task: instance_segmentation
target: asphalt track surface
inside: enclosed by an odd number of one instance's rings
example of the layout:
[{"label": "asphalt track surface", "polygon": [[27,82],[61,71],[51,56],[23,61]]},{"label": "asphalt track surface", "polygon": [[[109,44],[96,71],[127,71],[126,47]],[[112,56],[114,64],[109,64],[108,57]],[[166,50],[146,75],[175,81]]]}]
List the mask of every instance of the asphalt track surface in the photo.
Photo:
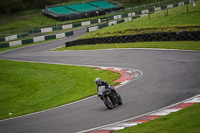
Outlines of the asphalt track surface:
[{"label": "asphalt track surface", "polygon": [[167,50],[131,49],[100,50],[80,51],[47,52],[50,49],[64,45],[64,42],[75,39],[77,37],[85,33],[85,28],[76,31],[74,36],[64,39],[52,42],[45,43],[38,45],[22,48],[6,52],[0,54],[0,59],[29,61],[55,63],[67,64],[84,65],[106,66],[113,67],[121,67],[125,68],[138,69],[143,72],[143,76],[136,80],[124,86],[118,88],[118,90],[123,99],[124,104],[109,111],[98,98],[94,97],[84,101],[54,109],[34,114],[8,120],[0,121],[0,133],[73,133],[108,124],[120,121],[159,109],[186,99],[196,95],[200,93],[200,52],[190,51]]}]

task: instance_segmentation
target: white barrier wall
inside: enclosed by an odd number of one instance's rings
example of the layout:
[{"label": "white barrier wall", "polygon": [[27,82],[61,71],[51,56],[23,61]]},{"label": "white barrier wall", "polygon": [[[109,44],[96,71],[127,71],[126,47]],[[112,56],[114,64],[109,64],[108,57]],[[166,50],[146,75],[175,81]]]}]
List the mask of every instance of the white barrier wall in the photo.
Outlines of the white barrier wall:
[{"label": "white barrier wall", "polygon": [[65,33],[59,33],[61,34],[56,34],[56,38],[64,38],[65,37]]},{"label": "white barrier wall", "polygon": [[130,21],[132,20],[131,16],[130,18],[125,18],[125,22]]},{"label": "white barrier wall", "polygon": [[12,47],[22,45],[22,41],[21,40],[17,41],[9,42],[9,47]]},{"label": "white barrier wall", "polygon": [[149,15],[147,14],[143,14],[145,15],[140,15],[140,17],[143,17]]},{"label": "white barrier wall", "polygon": [[167,5],[167,8],[173,8],[173,5]]},{"label": "white barrier wall", "polygon": [[52,29],[52,27],[50,28],[45,28],[41,29],[41,33],[50,32],[54,31]]},{"label": "white barrier wall", "polygon": [[131,17],[135,16],[136,15],[135,12],[131,12],[133,13],[128,13],[128,16]]},{"label": "white barrier wall", "polygon": [[17,39],[17,35],[13,35],[11,36],[5,37],[5,40],[8,41]]},{"label": "white barrier wall", "polygon": [[118,19],[118,16],[114,16],[114,20]]},{"label": "white barrier wall", "polygon": [[121,15],[117,15],[119,20],[120,19],[123,17]]},{"label": "white barrier wall", "polygon": [[148,14],[149,12],[149,10],[142,10],[142,14],[145,15],[143,14]]},{"label": "white barrier wall", "polygon": [[178,6],[183,6],[184,4],[184,2],[180,2],[179,1]]},{"label": "white barrier wall", "polygon": [[45,37],[43,36],[39,36],[41,37],[37,37],[33,38],[33,42],[35,43],[36,42],[44,41],[45,39]]},{"label": "white barrier wall", "polygon": [[117,21],[113,21],[108,23],[109,26],[114,25],[118,24],[117,23]]},{"label": "white barrier wall", "polygon": [[62,28],[63,29],[69,29],[73,28],[73,25],[71,24],[67,25],[63,25]]},{"label": "white barrier wall", "polygon": [[90,32],[98,30],[98,26],[96,26],[88,28],[89,29],[89,33]]},{"label": "white barrier wall", "polygon": [[87,21],[85,22],[81,22],[82,27],[83,26],[90,25],[91,23],[91,21]]},{"label": "white barrier wall", "polygon": [[160,11],[161,11],[161,7],[156,7],[154,8],[155,12]]},{"label": "white barrier wall", "polygon": [[121,19],[121,15],[116,15],[115,17],[114,15],[114,20],[119,19]]}]

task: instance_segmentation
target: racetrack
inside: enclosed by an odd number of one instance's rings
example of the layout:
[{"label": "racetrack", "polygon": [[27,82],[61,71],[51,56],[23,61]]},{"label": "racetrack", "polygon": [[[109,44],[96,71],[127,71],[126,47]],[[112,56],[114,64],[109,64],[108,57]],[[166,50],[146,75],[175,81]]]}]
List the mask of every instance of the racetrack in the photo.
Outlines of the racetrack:
[{"label": "racetrack", "polygon": [[59,133],[72,133],[108,124],[126,119],[159,109],[186,99],[196,95],[200,93],[200,52],[190,51],[166,50],[140,49],[126,49],[104,50],[78,51],[48,52],[49,49],[64,45],[64,42],[72,40],[85,33],[86,29],[84,28],[76,31],[74,36],[64,39],[52,42],[22,48],[6,52],[0,54],[0,59],[30,61],[52,63],[83,65],[108,66],[111,67],[120,67],[134,69],[140,69],[144,75],[135,81],[124,86],[120,86],[118,90],[123,99],[124,104],[112,110],[108,110],[98,98],[94,97],[77,103],[46,111],[13,119],[2,121],[0,121],[0,132],[3,133]]}]

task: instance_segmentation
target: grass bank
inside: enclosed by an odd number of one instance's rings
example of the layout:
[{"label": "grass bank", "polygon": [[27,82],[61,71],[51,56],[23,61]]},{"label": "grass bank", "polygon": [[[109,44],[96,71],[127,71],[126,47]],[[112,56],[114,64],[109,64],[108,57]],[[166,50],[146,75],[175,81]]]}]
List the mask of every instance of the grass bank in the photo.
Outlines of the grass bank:
[{"label": "grass bank", "polygon": [[151,14],[149,20],[148,16],[145,16],[141,18],[134,19],[133,22],[126,22],[116,25],[104,28],[87,34],[79,38],[82,38],[80,39],[87,38],[102,37],[109,36],[130,35],[146,33],[160,32],[164,32],[185,31],[193,31],[200,30],[200,1],[196,1],[196,6],[192,6],[192,4],[189,4],[189,13],[186,12],[186,6],[187,5],[170,9],[169,8],[168,14],[170,15],[166,16],[163,14],[167,11],[163,11],[156,13]]},{"label": "grass bank", "polygon": [[200,109],[200,104],[196,104],[185,109],[179,111],[157,119],[144,123],[140,125],[129,128],[115,132],[116,133],[199,133],[200,131],[200,112],[199,107]]},{"label": "grass bank", "polygon": [[[3,119],[21,115],[39,111],[51,108],[76,101],[92,95],[96,95],[97,91],[94,81],[95,77],[100,77],[105,80],[114,85],[112,82],[120,77],[120,74],[111,71],[99,70],[95,70],[95,68],[86,67],[80,66],[58,65],[37,63],[30,63],[24,62],[10,61],[0,60],[0,119]],[[13,115],[9,115],[10,112]]]},{"label": "grass bank", "polygon": [[[173,49],[190,50],[200,50],[200,41],[173,41],[169,42],[144,42],[126,43],[118,43],[118,47],[121,48],[154,48],[169,49]],[[51,51],[56,51],[73,50],[88,50],[105,49],[112,49],[117,47],[116,44],[99,44],[95,45],[84,45],[76,46],[66,47],[62,47]]]},{"label": "grass bank", "polygon": [[[61,22],[45,16],[46,15],[39,14],[32,17],[29,17],[26,15],[32,15],[32,14],[40,12],[43,9],[31,9],[33,10],[22,11],[8,15],[0,15],[0,21],[3,22],[5,21],[5,23],[1,23],[0,30],[1,31],[8,31],[9,33],[9,30],[20,29],[28,28],[39,27],[47,25],[51,26]],[[125,8],[130,7],[138,6],[155,2],[155,0],[141,1],[135,0],[127,1],[119,0],[115,0],[118,2],[124,4]],[[91,19],[95,19],[103,17],[105,17],[105,14],[104,16],[88,18],[84,19],[80,19],[69,21],[69,23],[73,22],[74,23],[76,22],[87,21]],[[73,2],[79,2],[81,3],[85,1],[86,0],[69,0],[68,3]],[[22,18],[23,16],[27,16],[27,18],[26,19]],[[157,2],[163,1],[165,0],[157,0]],[[65,23],[68,21],[64,21]],[[21,16],[22,19],[20,19]],[[17,20],[14,20],[15,19]]]}]

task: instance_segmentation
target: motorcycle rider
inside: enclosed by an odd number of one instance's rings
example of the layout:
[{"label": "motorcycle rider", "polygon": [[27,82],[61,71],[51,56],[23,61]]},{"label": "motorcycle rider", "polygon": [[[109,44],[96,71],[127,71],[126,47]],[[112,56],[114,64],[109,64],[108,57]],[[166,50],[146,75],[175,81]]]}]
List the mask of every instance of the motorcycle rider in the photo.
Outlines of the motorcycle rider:
[{"label": "motorcycle rider", "polygon": [[[112,86],[104,80],[99,79],[101,78],[97,78],[96,77],[95,82],[97,86],[97,90],[98,92],[97,96],[100,96],[99,91],[99,86],[105,86],[106,89],[110,89],[112,91],[116,94],[115,89],[114,91],[114,86]],[[101,98],[103,101],[102,97]]]}]

